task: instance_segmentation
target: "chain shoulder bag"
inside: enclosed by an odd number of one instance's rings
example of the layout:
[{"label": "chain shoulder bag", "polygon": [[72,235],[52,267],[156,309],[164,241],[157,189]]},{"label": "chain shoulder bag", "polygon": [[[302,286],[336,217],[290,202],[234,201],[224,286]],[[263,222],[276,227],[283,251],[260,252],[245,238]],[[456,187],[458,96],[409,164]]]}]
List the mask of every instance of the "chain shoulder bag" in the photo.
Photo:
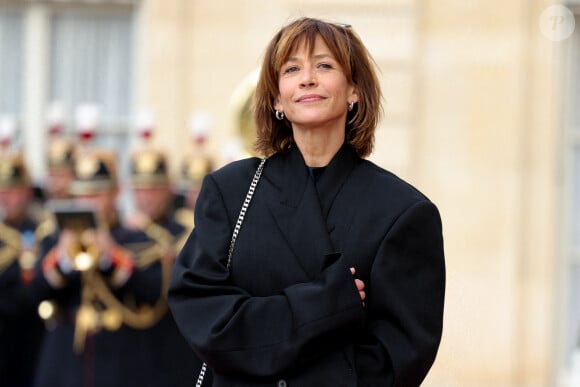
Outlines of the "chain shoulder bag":
[{"label": "chain shoulder bag", "polygon": [[[260,163],[255,172],[254,176],[247,193],[238,217],[232,236],[228,252],[227,269],[229,270],[231,265],[231,261],[234,249],[235,243],[246,213],[263,170],[266,159],[267,158],[263,158]],[[195,387],[201,387],[204,379],[207,368],[207,364],[204,362],[201,369]]]}]

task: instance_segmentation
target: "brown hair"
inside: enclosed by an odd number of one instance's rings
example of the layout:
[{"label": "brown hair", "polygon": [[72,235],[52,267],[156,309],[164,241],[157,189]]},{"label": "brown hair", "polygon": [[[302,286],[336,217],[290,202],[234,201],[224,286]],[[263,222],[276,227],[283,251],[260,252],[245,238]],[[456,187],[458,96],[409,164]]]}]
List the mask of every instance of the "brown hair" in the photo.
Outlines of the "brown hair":
[{"label": "brown hair", "polygon": [[311,18],[300,18],[284,27],[273,37],[266,49],[255,93],[255,107],[254,116],[257,129],[256,151],[260,154],[268,156],[274,153],[287,151],[294,142],[291,125],[287,119],[279,120],[275,117],[274,103],[279,94],[278,80],[281,67],[300,44],[305,43],[310,50],[314,50],[314,43],[317,36],[321,37],[343,69],[347,80],[356,87],[359,100],[347,115],[346,140],[355,150],[360,157],[366,157],[372,152],[374,144],[374,133],[382,112],[381,103],[381,90],[375,70],[375,64],[370,54],[358,36],[349,25],[337,24]]}]

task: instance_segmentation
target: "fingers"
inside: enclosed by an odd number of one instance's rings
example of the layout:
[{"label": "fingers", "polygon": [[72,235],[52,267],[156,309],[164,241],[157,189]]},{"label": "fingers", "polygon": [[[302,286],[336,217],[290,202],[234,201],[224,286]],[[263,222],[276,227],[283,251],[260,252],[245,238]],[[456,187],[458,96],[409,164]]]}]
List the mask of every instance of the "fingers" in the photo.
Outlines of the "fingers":
[{"label": "fingers", "polygon": [[364,288],[365,286],[363,281],[358,279],[355,279],[355,283],[359,292],[359,293],[361,300],[364,300],[366,297],[366,293],[364,292]]},{"label": "fingers", "polygon": [[[360,298],[364,301],[366,297],[366,293],[364,291],[365,285],[363,281],[355,278],[355,284],[359,293]],[[355,275],[356,271],[354,267],[351,267],[350,270],[353,275]]]}]

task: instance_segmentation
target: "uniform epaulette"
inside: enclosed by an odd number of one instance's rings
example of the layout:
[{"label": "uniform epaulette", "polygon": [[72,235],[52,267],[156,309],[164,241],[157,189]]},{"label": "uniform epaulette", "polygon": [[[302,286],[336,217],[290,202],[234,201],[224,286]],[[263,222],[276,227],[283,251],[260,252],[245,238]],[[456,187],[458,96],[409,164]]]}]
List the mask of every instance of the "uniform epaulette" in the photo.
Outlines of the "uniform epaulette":
[{"label": "uniform epaulette", "polygon": [[194,227],[194,211],[188,208],[183,207],[176,210],[174,216],[176,221],[186,229],[180,234],[180,235],[176,237],[175,248],[176,252],[181,251]]},{"label": "uniform epaulette", "polygon": [[191,231],[194,227],[194,213],[191,209],[183,207],[176,210],[174,215],[175,219],[180,225],[184,226],[187,230]]},{"label": "uniform epaulette", "polygon": [[2,273],[11,263],[15,261],[18,256],[18,249],[16,249],[9,245],[5,245],[1,247],[0,248],[0,273]]},{"label": "uniform epaulette", "polygon": [[159,261],[168,253],[173,250],[174,240],[174,236],[164,227],[154,222],[150,221],[143,226],[138,228],[150,238],[149,242],[139,244],[138,246],[126,246],[133,251],[137,260],[137,267],[141,268],[145,268],[157,261]]},{"label": "uniform epaulette", "polygon": [[57,226],[55,220],[53,216],[49,216],[44,219],[35,230],[35,234],[37,241],[41,241],[48,236],[56,232]]},{"label": "uniform epaulette", "polygon": [[17,259],[19,255],[21,239],[20,232],[0,222],[0,242],[2,246],[0,248],[0,273],[5,269],[13,262]]}]

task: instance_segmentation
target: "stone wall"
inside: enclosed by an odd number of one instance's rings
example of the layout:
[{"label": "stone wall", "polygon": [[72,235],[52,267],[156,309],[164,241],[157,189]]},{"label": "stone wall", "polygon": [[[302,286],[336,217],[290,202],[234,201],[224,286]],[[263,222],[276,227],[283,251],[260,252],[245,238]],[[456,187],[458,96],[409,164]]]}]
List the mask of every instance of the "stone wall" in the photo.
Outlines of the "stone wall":
[{"label": "stone wall", "polygon": [[351,24],[367,44],[381,70],[386,115],[378,131],[376,152],[370,158],[416,185],[440,207],[444,225],[448,278],[444,337],[436,363],[426,382],[425,386],[553,386],[555,368],[557,309],[559,198],[560,91],[557,74],[561,44],[545,38],[538,25],[541,12],[552,2],[537,0],[475,0],[373,1],[319,0],[315,1],[143,0],[140,11],[139,103],[158,111],[159,143],[170,151],[176,162],[188,149],[189,133],[186,121],[193,112],[208,112],[213,119],[210,146],[220,163],[227,162],[220,149],[238,132],[232,116],[235,90],[258,67],[265,44],[282,24],[297,16],[315,16]]}]

